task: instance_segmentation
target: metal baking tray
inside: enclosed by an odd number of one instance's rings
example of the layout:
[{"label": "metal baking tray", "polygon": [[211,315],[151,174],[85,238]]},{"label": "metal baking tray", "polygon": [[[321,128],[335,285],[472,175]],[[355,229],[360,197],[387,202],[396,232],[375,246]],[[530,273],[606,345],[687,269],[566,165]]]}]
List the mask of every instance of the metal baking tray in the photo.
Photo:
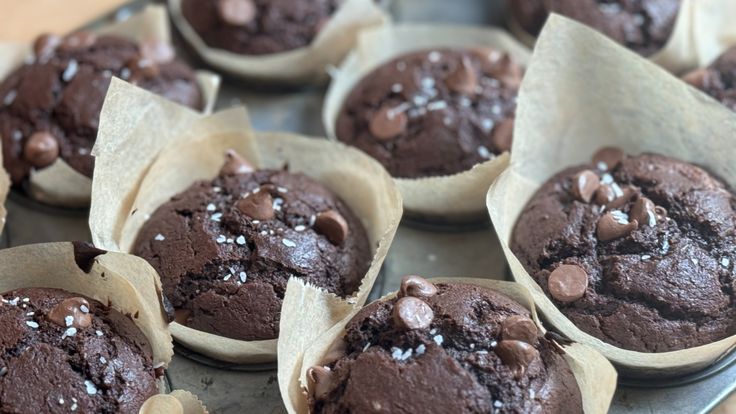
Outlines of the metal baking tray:
[{"label": "metal baking tray", "polygon": [[[372,299],[397,289],[401,276],[411,273],[432,277],[454,275],[468,277],[503,277],[506,273],[506,265],[493,230],[487,226],[451,230],[408,222],[400,227],[379,279],[371,295]],[[185,389],[197,394],[212,413],[285,413],[279,393],[274,363],[252,366],[233,366],[214,361],[177,345],[176,354],[167,372],[167,379],[171,389]],[[736,354],[732,353],[708,369],[686,377],[657,381],[640,381],[621,379],[610,413],[707,413],[736,390]],[[324,90],[320,88],[265,90],[256,85],[225,77],[217,106],[220,109],[242,104],[247,106],[256,129],[266,131],[280,130],[318,136],[324,135],[321,123],[321,112]],[[90,240],[85,211],[59,209],[40,205],[17,192],[12,192],[8,204],[9,215],[6,230],[0,238],[0,248],[38,242],[70,240]],[[450,23],[503,26],[504,16],[503,0],[392,0],[388,5],[395,21]],[[198,67],[204,67],[174,35],[180,55]],[[146,1],[135,1],[113,15],[125,16],[143,5]]]}]

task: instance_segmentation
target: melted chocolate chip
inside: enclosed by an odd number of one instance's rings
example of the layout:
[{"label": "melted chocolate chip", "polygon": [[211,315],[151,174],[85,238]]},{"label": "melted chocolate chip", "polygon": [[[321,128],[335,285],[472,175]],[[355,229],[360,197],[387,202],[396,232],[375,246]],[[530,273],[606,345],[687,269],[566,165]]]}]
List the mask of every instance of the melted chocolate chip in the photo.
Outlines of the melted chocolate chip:
[{"label": "melted chocolate chip", "polygon": [[437,294],[437,288],[430,282],[419,276],[413,275],[403,276],[398,294],[399,297],[403,297],[408,296],[420,298],[429,298]]},{"label": "melted chocolate chip", "polygon": [[221,20],[226,23],[233,26],[245,26],[254,20],[257,13],[257,9],[253,0],[220,0],[217,4],[217,8],[218,14]]},{"label": "melted chocolate chip", "polygon": [[501,328],[501,336],[503,340],[516,340],[525,342],[530,344],[534,344],[537,338],[538,331],[536,325],[533,320],[521,315],[512,315],[503,321]]},{"label": "melted chocolate chip", "polygon": [[373,114],[369,124],[370,131],[373,136],[381,140],[388,140],[398,136],[406,130],[408,122],[408,117],[404,112],[388,106],[386,106],[381,108]]},{"label": "melted chocolate chip", "polygon": [[70,51],[89,48],[96,42],[97,36],[93,33],[86,31],[81,31],[65,37],[59,46],[60,49],[64,51]]},{"label": "melted chocolate chip", "polygon": [[86,299],[79,297],[71,297],[63,300],[50,310],[47,317],[50,321],[62,327],[73,327],[78,329],[82,329],[91,325],[92,321],[92,317],[89,313],[90,305]]},{"label": "melted chocolate chip", "polygon": [[585,270],[579,266],[575,265],[564,264],[559,266],[549,275],[547,283],[550,294],[557,300],[565,303],[572,302],[579,299],[584,296],[588,283],[588,276]]},{"label": "melted chocolate chip", "polygon": [[590,202],[593,196],[600,185],[600,180],[597,174],[589,170],[584,170],[575,175],[572,182],[572,193],[577,199],[586,203]]},{"label": "melted chocolate chip", "polygon": [[74,251],[74,258],[77,265],[83,272],[88,273],[91,271],[96,257],[107,253],[107,251],[94,247],[91,243],[75,241],[76,242],[72,242]]},{"label": "melted chocolate chip", "polygon": [[227,150],[225,154],[225,162],[223,166],[220,171],[220,175],[226,176],[230,175],[234,175],[245,174],[255,171],[255,169],[253,165],[241,157],[236,151],[232,150]]},{"label": "melted chocolate chip", "polygon": [[629,216],[640,223],[648,225],[651,227],[655,227],[657,220],[657,215],[655,211],[656,206],[651,200],[645,197],[639,197],[634,203],[631,208]]},{"label": "melted chocolate chip", "polygon": [[33,134],[25,143],[23,156],[26,161],[37,168],[44,168],[54,163],[59,155],[59,145],[55,137],[48,132],[44,131],[40,131]]},{"label": "melted chocolate chip", "polygon": [[393,320],[399,328],[407,330],[422,329],[429,327],[434,317],[433,311],[427,303],[417,298],[408,296],[398,299],[394,305],[393,312]]},{"label": "melted chocolate chip", "polygon": [[638,228],[638,221],[636,220],[628,221],[628,220],[625,214],[617,210],[605,214],[598,220],[596,233],[599,240],[604,241],[608,241],[627,236],[628,235]]},{"label": "melted chocolate chip", "polygon": [[538,350],[531,345],[525,342],[517,340],[503,340],[497,344],[495,350],[496,354],[500,357],[504,364],[508,366],[515,378],[519,379],[523,376],[527,368],[539,355]]},{"label": "melted chocolate chip", "polygon": [[332,371],[328,368],[320,366],[315,366],[308,369],[307,373],[308,387],[314,398],[318,400],[326,397],[332,385]]},{"label": "melted chocolate chip", "polygon": [[168,42],[148,40],[141,43],[140,46],[141,55],[146,59],[157,64],[161,64],[171,62],[175,57],[175,52],[172,46]]},{"label": "melted chocolate chip", "polygon": [[494,127],[491,138],[493,149],[499,153],[510,151],[512,147],[513,137],[513,133],[515,122],[515,118],[507,118],[500,122]]},{"label": "melted chocolate chip", "polygon": [[603,184],[598,187],[595,193],[594,198],[595,203],[601,205],[606,205],[611,202],[616,198],[616,194],[612,186],[608,184]]},{"label": "melted chocolate chip", "polygon": [[349,228],[347,222],[337,210],[329,210],[319,213],[316,217],[314,228],[316,232],[323,235],[334,245],[341,245],[347,237],[349,232]]},{"label": "melted chocolate chip", "polygon": [[592,158],[593,164],[602,171],[610,171],[617,167],[622,162],[626,155],[625,155],[624,151],[618,148],[610,147],[604,147],[597,151]]},{"label": "melted chocolate chip", "polygon": [[621,194],[612,201],[606,204],[606,210],[616,210],[622,207],[632,200],[638,193],[636,189],[632,187],[627,187],[621,190]]},{"label": "melted chocolate chip", "polygon": [[457,93],[465,95],[474,95],[479,85],[478,80],[478,76],[475,69],[472,64],[471,59],[467,56],[464,55],[457,68],[446,77],[445,82],[449,89]]},{"label": "melted chocolate chip", "polygon": [[47,58],[53,54],[62,41],[61,37],[57,35],[51,34],[43,34],[36,38],[33,45],[34,54],[39,60],[43,60]]},{"label": "melted chocolate chip", "polygon": [[268,191],[261,190],[255,193],[251,193],[237,202],[236,207],[240,212],[254,220],[272,220],[275,216],[275,212],[273,208],[273,199]]}]

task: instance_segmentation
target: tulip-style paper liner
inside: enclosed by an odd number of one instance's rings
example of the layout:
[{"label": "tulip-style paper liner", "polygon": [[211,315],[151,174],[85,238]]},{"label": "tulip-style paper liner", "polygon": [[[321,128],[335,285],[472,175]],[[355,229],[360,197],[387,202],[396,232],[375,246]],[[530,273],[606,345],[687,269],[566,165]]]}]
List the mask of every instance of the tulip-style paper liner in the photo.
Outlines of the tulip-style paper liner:
[{"label": "tulip-style paper liner", "polygon": [[[105,304],[130,317],[146,337],[152,348],[154,366],[168,366],[173,354],[172,338],[167,328],[166,318],[160,302],[161,287],[157,272],[144,260],[128,254],[108,252],[96,256],[86,247],[67,242],[30,245],[0,250],[0,292],[6,292],[21,288],[55,288],[81,294]],[[196,396],[179,391],[172,394],[187,408],[183,413],[197,414],[206,412],[200,403],[200,410],[195,409]],[[155,400],[160,400],[163,396],[156,396],[148,400],[144,406],[153,407],[161,406]],[[145,413],[160,413],[176,411],[146,411],[141,409]]]},{"label": "tulip-style paper liner", "polygon": [[[344,101],[360,80],[371,71],[382,64],[400,55],[414,51],[445,47],[456,48],[490,47],[508,52],[520,65],[525,66],[529,59],[529,50],[503,31],[496,29],[451,26],[401,25],[369,29],[360,34],[356,47],[334,75],[326,96],[323,109],[323,122],[329,138],[336,139],[335,125]],[[407,216],[420,220],[446,224],[453,223],[474,223],[487,220],[484,205],[485,194],[492,181],[505,169],[508,163],[508,153],[504,153],[492,160],[478,164],[470,170],[451,175],[415,179],[395,178],[403,198]]]},{"label": "tulip-style paper liner", "polygon": [[187,391],[179,390],[175,390],[168,394],[162,394],[149,398],[139,410],[139,414],[208,414],[206,408],[200,400],[193,394]]},{"label": "tulip-style paper liner", "polygon": [[374,0],[344,0],[309,46],[279,53],[260,55],[244,55],[208,46],[195,31],[182,14],[181,5],[182,0],[168,0],[174,23],[187,41],[201,58],[210,65],[230,74],[250,80],[279,82],[293,85],[323,83],[328,80],[327,69],[332,66],[338,65],[353,46],[360,31],[366,28],[385,24],[389,18]]},{"label": "tulip-style paper liner", "polygon": [[581,331],[556,308],[526,271],[508,247],[517,218],[535,191],[551,176],[567,167],[588,162],[595,151],[604,146],[620,147],[629,154],[652,152],[670,156],[705,166],[732,186],[736,185],[736,166],[733,161],[733,140],[736,135],[736,116],[723,106],[687,85],[660,68],[583,25],[559,16],[551,16],[537,43],[535,53],[520,92],[516,117],[514,146],[509,167],[490,188],[487,199],[489,212],[515,280],[529,289],[537,305],[550,324],[572,340],[592,346],[621,368],[621,372],[631,376],[672,376],[695,371],[710,365],[736,345],[736,336],[698,347],[663,353],[641,353],[617,348]]},{"label": "tulip-style paper liner", "polygon": [[[90,201],[91,179],[73,169],[63,159],[58,158],[56,162],[44,169],[31,171],[27,190],[33,198],[46,204],[72,208],[88,207]],[[95,33],[121,36],[138,42],[155,41],[170,43],[170,29],[165,7],[150,5],[127,20],[93,29]],[[33,55],[31,44],[9,43],[0,43],[0,80],[4,79],[13,71],[23,64],[28,57]],[[196,71],[196,77],[202,92],[205,113],[209,113],[213,109],[220,83],[220,77],[208,71]]]},{"label": "tulip-style paper liner", "polygon": [[[290,171],[302,173],[318,181],[336,193],[357,214],[366,229],[375,256],[359,290],[349,300],[360,305],[365,302],[389,248],[401,217],[401,197],[388,173],[371,158],[359,151],[337,143],[282,133],[253,134],[246,111],[242,108],[235,108],[205,117],[114,78],[104,104],[98,137],[93,153],[96,159],[90,222],[92,236],[96,246],[110,250],[129,252],[146,217],[176,194],[190,187],[195,181],[214,179],[224,162],[224,154],[227,149],[233,149],[259,168],[281,168],[288,163]],[[233,363],[256,363],[273,361],[276,357],[276,339],[259,341],[239,341],[195,330],[173,322],[170,328],[175,339],[189,348],[209,357]]]},{"label": "tulip-style paper liner", "polygon": [[[293,278],[288,283],[283,307],[280,327],[283,333],[279,338],[278,349],[279,364],[278,369],[278,378],[281,395],[289,414],[308,414],[308,409],[304,389],[306,385],[306,372],[309,367],[318,365],[333,343],[345,334],[344,327],[360,309],[360,305],[352,308],[338,298],[320,289]],[[589,414],[606,413],[610,404],[616,387],[617,375],[612,365],[601,355],[587,346],[579,344],[564,347],[566,360],[571,368],[581,391],[584,411]],[[521,304],[529,310],[542,333],[546,332],[538,319],[532,298],[527,289],[516,283],[496,280],[464,278],[438,278],[429,280],[434,283],[461,283],[475,285],[490,289],[505,295]],[[392,293],[379,300],[393,297],[396,293]]]},{"label": "tulip-style paper liner", "polygon": [[10,180],[8,175],[3,168],[2,157],[2,141],[0,141],[0,234],[1,236],[6,220],[7,212],[4,205],[7,196],[10,188]]},{"label": "tulip-style paper liner", "polygon": [[[736,26],[733,22],[733,18],[736,14],[736,3],[732,0],[682,0],[680,8],[671,36],[662,49],[648,58],[673,73],[679,74],[711,62],[728,48],[736,43]],[[535,38],[527,32],[509,15],[509,26],[512,32],[527,45],[533,46]]]}]

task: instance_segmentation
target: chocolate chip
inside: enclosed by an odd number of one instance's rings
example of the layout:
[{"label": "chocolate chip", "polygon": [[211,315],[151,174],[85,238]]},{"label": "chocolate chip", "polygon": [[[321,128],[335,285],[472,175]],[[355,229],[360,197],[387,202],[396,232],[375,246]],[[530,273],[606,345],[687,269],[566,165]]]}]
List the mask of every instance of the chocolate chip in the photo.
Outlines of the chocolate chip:
[{"label": "chocolate chip", "polygon": [[93,266],[96,257],[107,253],[107,251],[102,249],[97,248],[87,242],[76,241],[72,242],[75,262],[80,269],[85,273],[89,273]]},{"label": "chocolate chip", "polygon": [[501,325],[501,336],[503,340],[516,340],[525,342],[530,344],[534,344],[537,338],[537,334],[538,332],[537,327],[533,320],[521,315],[512,315],[504,320]]},{"label": "chocolate chip", "polygon": [[221,169],[219,174],[223,176],[245,174],[255,171],[254,166],[244,159],[232,149],[226,151],[225,156],[226,161]]},{"label": "chocolate chip", "polygon": [[33,45],[34,54],[40,61],[49,57],[55,52],[56,48],[60,45],[62,41],[62,37],[52,34],[44,34],[36,38]]},{"label": "chocolate chip", "polygon": [[389,140],[401,134],[406,130],[408,122],[408,118],[404,112],[395,108],[387,106],[384,106],[374,113],[370,121],[369,128],[370,131],[373,136],[381,140]]},{"label": "chocolate chip", "polygon": [[191,314],[191,310],[185,309],[176,309],[175,311],[174,322],[178,323],[182,325],[186,325]]},{"label": "chocolate chip", "polygon": [[513,133],[515,121],[514,118],[508,118],[496,124],[492,132],[491,141],[492,146],[497,153],[503,153],[511,150],[513,138]]},{"label": "chocolate chip", "polygon": [[221,20],[228,24],[235,26],[245,26],[254,20],[257,13],[257,9],[253,0],[220,0],[217,4],[218,13]]},{"label": "chocolate chip", "polygon": [[128,62],[126,67],[130,70],[131,74],[129,79],[133,84],[141,80],[154,78],[160,74],[160,67],[153,61],[143,57],[135,57]]},{"label": "chocolate chip", "polygon": [[705,86],[707,78],[709,77],[709,70],[706,68],[701,68],[690,72],[683,76],[682,80],[687,83],[698,88],[701,88]]},{"label": "chocolate chip", "polygon": [[427,303],[417,298],[408,296],[398,299],[394,305],[393,312],[393,320],[399,328],[408,330],[421,329],[429,327],[434,317],[433,311]]},{"label": "chocolate chip", "polygon": [[66,36],[58,47],[64,51],[72,51],[80,49],[86,49],[92,46],[97,40],[97,36],[93,33],[86,31],[82,31]]},{"label": "chocolate chip", "polygon": [[582,267],[575,265],[564,264],[559,266],[549,275],[547,283],[549,291],[552,297],[561,302],[565,303],[572,302],[581,298],[585,293],[588,283],[588,276],[586,272]]},{"label": "chocolate chip", "polygon": [[162,41],[155,41],[151,40],[140,43],[140,51],[143,58],[155,63],[161,64],[171,62],[175,57],[175,52],[173,48],[169,43]]},{"label": "chocolate chip", "polygon": [[513,88],[518,89],[520,86],[523,79],[523,68],[514,62],[510,55],[506,53],[503,53],[493,66],[491,70],[491,74],[507,86]]},{"label": "chocolate chip", "polygon": [[47,315],[47,319],[56,324],[62,327],[73,327],[78,329],[82,329],[90,326],[92,322],[92,318],[89,313],[90,305],[86,299],[79,297],[75,297],[65,299],[52,308]]},{"label": "chocolate chip", "polygon": [[500,358],[504,364],[508,366],[516,379],[520,379],[524,374],[529,365],[539,356],[538,350],[528,343],[516,340],[503,340],[493,349]]},{"label": "chocolate chip", "polygon": [[275,212],[273,208],[273,199],[268,191],[261,190],[257,192],[248,194],[247,196],[239,200],[236,205],[237,208],[240,212],[254,220],[272,220],[275,216]]},{"label": "chocolate chip", "polygon": [[577,199],[586,203],[590,202],[594,194],[600,185],[600,180],[597,174],[589,170],[582,170],[573,177],[572,186],[572,193]]},{"label": "chocolate chip", "polygon": [[332,372],[329,368],[320,366],[312,366],[307,371],[308,388],[314,398],[318,400],[325,398],[328,394],[332,386]]},{"label": "chocolate chip", "polygon": [[636,189],[632,187],[627,187],[620,191],[620,195],[606,205],[606,210],[615,210],[621,208],[634,198],[638,193]]},{"label": "chocolate chip", "polygon": [[477,91],[479,84],[478,76],[470,58],[464,55],[458,66],[453,71],[449,73],[445,79],[445,83],[450,90],[457,93],[465,95],[475,95]]},{"label": "chocolate chip", "polygon": [[347,222],[338,211],[333,210],[329,210],[317,214],[314,226],[316,232],[323,235],[334,245],[341,245],[346,239],[349,232],[349,228]]},{"label": "chocolate chip", "polygon": [[668,213],[666,209],[665,208],[660,206],[656,206],[655,208],[655,212],[659,221],[663,220],[667,217]]},{"label": "chocolate chip", "polygon": [[398,293],[398,297],[403,297],[408,296],[420,298],[429,298],[437,294],[437,289],[433,284],[420,276],[412,275],[407,275],[402,278],[400,289]]},{"label": "chocolate chip", "polygon": [[639,197],[634,203],[631,208],[629,216],[634,219],[635,219],[640,223],[649,225],[650,227],[654,227],[657,222],[657,215],[655,211],[656,206],[651,200],[645,197]]},{"label": "chocolate chip", "polygon": [[617,167],[622,162],[625,157],[625,153],[621,149],[612,147],[604,147],[597,151],[593,156],[592,160],[594,165],[601,171],[610,171]]},{"label": "chocolate chip", "polygon": [[600,241],[608,241],[627,236],[628,235],[638,228],[638,221],[636,220],[629,221],[625,213],[615,210],[605,214],[598,220],[597,227],[597,236]]},{"label": "chocolate chip", "polygon": [[606,205],[611,202],[616,198],[616,194],[612,186],[607,184],[603,184],[598,187],[595,193],[594,198],[595,203],[601,205]]},{"label": "chocolate chip", "polygon": [[44,131],[34,132],[25,144],[23,156],[26,161],[36,168],[44,168],[55,162],[59,155],[59,146],[55,137],[48,132]]}]

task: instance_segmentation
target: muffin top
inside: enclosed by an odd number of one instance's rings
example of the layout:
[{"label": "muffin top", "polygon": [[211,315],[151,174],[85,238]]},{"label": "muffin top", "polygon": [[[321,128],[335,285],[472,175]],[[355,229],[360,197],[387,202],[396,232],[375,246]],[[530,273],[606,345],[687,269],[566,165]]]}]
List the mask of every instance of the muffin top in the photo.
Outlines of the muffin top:
[{"label": "muffin top", "polygon": [[164,373],[153,366],[152,350],[148,340],[130,318],[111,308],[84,296],[58,289],[42,288],[26,288],[3,293],[0,302],[0,344],[3,350],[0,362],[0,412],[66,413],[71,412],[91,412],[104,413],[137,412],[146,399],[158,393],[157,377]]},{"label": "muffin top", "polygon": [[255,170],[231,151],[228,160],[217,179],[206,182],[198,182],[157,209],[139,232],[133,252],[148,261],[160,274],[165,294],[177,311],[177,321],[195,329],[235,339],[248,340],[272,339],[277,337],[281,305],[288,279],[293,276],[341,296],[356,292],[370,264],[372,255],[366,233],[359,220],[337,196],[321,184],[303,175],[281,170]]},{"label": "muffin top", "polygon": [[577,20],[602,32],[614,40],[644,56],[651,55],[663,48],[673,31],[681,0],[511,0],[507,2],[513,17],[523,29],[533,35],[538,35],[549,13],[557,13]]},{"label": "muffin top", "polygon": [[699,167],[673,158],[651,154],[627,157],[620,149],[606,148],[597,153],[590,164],[567,168],[549,179],[533,196],[518,218],[511,240],[511,249],[526,269],[560,310],[580,329],[614,346],[641,352],[665,352],[703,345],[736,334],[736,311],[734,307],[736,280],[732,263],[736,250],[734,195],[724,183]]},{"label": "muffin top", "polygon": [[198,109],[202,107],[202,96],[193,71],[189,67],[174,59],[174,51],[170,46],[160,43],[139,43],[120,37],[81,32],[62,38],[52,35],[43,35],[36,40],[34,46],[35,57],[9,75],[0,85],[0,128],[4,164],[16,186],[25,179],[33,168],[40,169],[51,165],[59,156],[74,169],[88,177],[92,177],[93,161],[90,153],[96,137],[102,104],[112,77],[116,76],[181,104]]},{"label": "muffin top", "polygon": [[690,73],[684,77],[684,80],[711,96],[733,110],[736,110],[736,47],[732,47],[722,54],[719,58],[706,68],[700,69]]},{"label": "muffin top", "polygon": [[339,0],[182,0],[182,14],[202,39],[208,46],[246,55],[263,55],[289,51],[309,45],[339,5]]},{"label": "muffin top", "polygon": [[452,49],[425,50],[400,56],[376,68],[362,79],[346,98],[336,121],[336,135],[339,140],[362,150],[378,160],[394,177],[411,178],[446,175],[465,171],[477,164],[489,160],[511,148],[512,135],[517,92],[522,78],[522,69],[506,53],[486,48],[464,50]]},{"label": "muffin top", "polygon": [[417,276],[406,276],[396,297],[371,303],[356,314],[346,326],[344,336],[335,343],[319,365],[308,369],[308,398],[312,413],[369,412],[416,413],[503,413],[510,412],[582,413],[582,399],[577,383],[558,345],[546,339],[538,330],[527,309],[505,296],[485,288],[463,284],[433,284]]}]

